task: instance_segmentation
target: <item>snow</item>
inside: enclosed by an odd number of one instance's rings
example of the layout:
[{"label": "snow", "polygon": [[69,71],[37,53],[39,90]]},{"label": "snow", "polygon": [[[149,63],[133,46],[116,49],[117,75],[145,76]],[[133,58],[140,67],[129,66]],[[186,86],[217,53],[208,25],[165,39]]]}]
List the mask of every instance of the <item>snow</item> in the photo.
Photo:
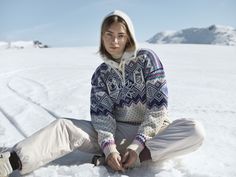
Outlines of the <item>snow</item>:
[{"label": "snow", "polygon": [[8,43],[3,41],[0,41],[0,49],[4,49],[8,48]]},{"label": "snow", "polygon": [[43,45],[40,41],[11,41],[7,42],[3,41],[0,41],[0,50],[3,49],[24,49],[28,48],[26,49],[30,48],[28,49],[33,48],[45,48],[49,47],[47,45]]},{"label": "snow", "polygon": [[168,31],[160,32],[155,35],[148,40],[147,41],[147,42],[152,43],[159,43],[163,44],[170,43],[174,43],[195,44],[209,44],[226,45],[235,46],[236,44],[236,31],[233,27],[227,26],[215,25],[211,25],[211,26],[203,28],[189,28],[177,31]]},{"label": "snow", "polygon": [[[135,168],[124,173],[115,173],[107,166],[94,167],[90,162],[92,155],[76,151],[32,172],[26,177],[75,177],[86,176],[137,177],[206,177],[236,177],[236,150],[236,131],[236,101],[236,68],[236,47],[232,46],[194,45],[169,44],[161,45],[144,43],[140,46],[155,50],[165,67],[169,91],[169,115],[172,120],[184,117],[193,118],[202,122],[206,130],[206,139],[202,147],[197,151],[185,156],[163,162],[143,162],[140,168]],[[20,50],[0,50],[0,147],[11,147],[17,142],[30,135],[59,117],[70,117],[80,119],[90,120],[89,109],[90,79],[94,70],[101,62],[96,47],[80,47],[78,48],[55,48],[39,49],[31,48]],[[17,171],[11,177],[19,176]]]}]

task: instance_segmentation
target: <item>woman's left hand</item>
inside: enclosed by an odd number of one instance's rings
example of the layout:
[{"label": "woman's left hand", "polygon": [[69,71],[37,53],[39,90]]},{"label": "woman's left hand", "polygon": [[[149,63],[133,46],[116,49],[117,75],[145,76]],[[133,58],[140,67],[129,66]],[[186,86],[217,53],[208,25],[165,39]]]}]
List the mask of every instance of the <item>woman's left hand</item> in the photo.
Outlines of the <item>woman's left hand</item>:
[{"label": "woman's left hand", "polygon": [[130,149],[128,149],[122,158],[122,163],[124,168],[128,168],[132,166],[134,164],[138,157],[136,152]]}]

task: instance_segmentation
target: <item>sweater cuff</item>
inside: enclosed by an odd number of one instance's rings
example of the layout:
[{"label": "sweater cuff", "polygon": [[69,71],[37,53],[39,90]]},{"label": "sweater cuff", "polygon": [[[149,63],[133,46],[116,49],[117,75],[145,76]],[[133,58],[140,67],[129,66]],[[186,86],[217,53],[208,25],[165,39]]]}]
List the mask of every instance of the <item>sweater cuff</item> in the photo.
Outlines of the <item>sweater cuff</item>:
[{"label": "sweater cuff", "polygon": [[144,149],[144,145],[142,143],[135,139],[132,143],[133,144],[131,144],[126,148],[129,149],[130,149],[136,152],[139,157],[140,152]]},{"label": "sweater cuff", "polygon": [[118,153],[119,154],[118,150],[116,149],[116,145],[114,144],[109,144],[111,145],[107,145],[103,150],[104,154],[105,154],[106,158],[110,155],[108,154],[114,153]]}]

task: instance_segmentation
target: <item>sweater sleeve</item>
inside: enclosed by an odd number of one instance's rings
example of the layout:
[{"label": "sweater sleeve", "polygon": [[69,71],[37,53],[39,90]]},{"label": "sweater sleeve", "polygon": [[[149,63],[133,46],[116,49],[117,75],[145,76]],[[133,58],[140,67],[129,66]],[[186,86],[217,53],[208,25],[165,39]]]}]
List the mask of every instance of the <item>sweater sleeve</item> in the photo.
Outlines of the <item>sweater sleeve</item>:
[{"label": "sweater sleeve", "polygon": [[101,67],[95,71],[95,72],[92,77],[92,81],[91,82],[92,86],[91,90],[90,103],[91,101],[90,110],[91,118],[93,127],[94,127],[98,134],[98,142],[106,157],[111,153],[114,152],[119,153],[116,148],[115,139],[114,141],[114,136],[116,128],[116,122],[114,118],[113,117],[113,109],[114,105],[107,91],[105,83],[102,77],[102,69],[105,69]]},{"label": "sweater sleeve", "polygon": [[165,76],[163,65],[157,56],[153,51],[146,50],[143,56],[146,61],[144,75],[145,75],[146,93],[146,97],[147,97],[145,117],[138,130],[137,134],[132,143],[128,148],[134,150],[138,155],[143,150],[146,140],[151,138],[155,136],[161,128],[164,122],[167,118],[168,93]]}]

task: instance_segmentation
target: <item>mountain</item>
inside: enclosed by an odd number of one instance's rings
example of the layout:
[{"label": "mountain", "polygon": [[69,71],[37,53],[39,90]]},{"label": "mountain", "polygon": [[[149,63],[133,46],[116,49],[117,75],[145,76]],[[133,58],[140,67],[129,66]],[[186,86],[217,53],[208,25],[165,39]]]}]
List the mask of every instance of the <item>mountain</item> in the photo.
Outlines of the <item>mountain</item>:
[{"label": "mountain", "polygon": [[41,44],[43,43],[37,40],[34,41],[12,41],[10,42],[0,41],[0,49],[17,49],[32,48],[48,48],[48,45]]},{"label": "mountain", "polygon": [[236,29],[232,27],[226,26],[215,25],[211,25],[211,26],[204,28],[189,28],[178,31],[170,31],[160,32],[155,35],[146,42],[153,43],[160,43],[164,44],[171,43],[198,44],[209,44],[224,45],[228,45],[232,46],[236,45]]}]

